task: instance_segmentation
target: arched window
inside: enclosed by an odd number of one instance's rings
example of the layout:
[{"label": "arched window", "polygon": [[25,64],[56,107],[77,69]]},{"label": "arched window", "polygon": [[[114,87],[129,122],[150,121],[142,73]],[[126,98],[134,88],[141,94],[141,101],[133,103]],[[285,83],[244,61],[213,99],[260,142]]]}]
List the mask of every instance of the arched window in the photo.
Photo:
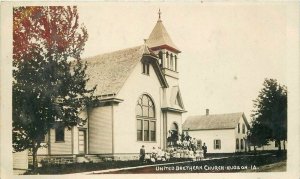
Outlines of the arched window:
[{"label": "arched window", "polygon": [[136,108],[137,128],[137,140],[140,141],[156,141],[156,126],[155,111],[155,107],[153,102],[151,98],[147,95],[144,95],[140,96],[137,102]]},{"label": "arched window", "polygon": [[236,149],[239,150],[239,139],[237,137],[236,142]]}]

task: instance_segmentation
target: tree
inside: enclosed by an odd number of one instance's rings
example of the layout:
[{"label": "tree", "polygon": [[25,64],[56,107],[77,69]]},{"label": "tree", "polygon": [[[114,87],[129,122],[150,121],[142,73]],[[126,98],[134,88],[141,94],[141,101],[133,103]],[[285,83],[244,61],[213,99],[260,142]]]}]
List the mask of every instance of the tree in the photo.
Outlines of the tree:
[{"label": "tree", "polygon": [[80,56],[83,50],[88,37],[86,28],[78,23],[79,16],[76,7],[50,6],[52,7],[40,6],[33,7],[18,7],[13,10],[13,80],[13,146],[15,151],[22,151],[29,148],[33,156],[33,167],[36,168],[37,164],[36,155],[39,148],[42,147],[41,143],[50,129],[59,125],[70,128],[86,120],[79,117],[79,113],[88,105],[98,100],[93,95],[96,86],[90,89],[85,88],[88,80],[85,71],[87,67],[87,63],[82,63]]},{"label": "tree", "polygon": [[263,89],[259,93],[258,98],[254,102],[254,108],[252,116],[253,120],[252,124],[248,138],[252,144],[259,146],[267,144],[268,141],[274,141],[279,145],[278,150],[281,151],[281,145],[280,141],[287,139],[287,90],[286,86],[278,84],[277,80],[273,79],[265,79],[263,85]]}]

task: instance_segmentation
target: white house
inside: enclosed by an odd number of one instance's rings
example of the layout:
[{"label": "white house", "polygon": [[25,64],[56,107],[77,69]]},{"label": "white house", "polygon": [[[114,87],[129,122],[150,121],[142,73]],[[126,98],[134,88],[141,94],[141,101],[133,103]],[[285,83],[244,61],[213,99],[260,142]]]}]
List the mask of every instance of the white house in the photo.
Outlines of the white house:
[{"label": "white house", "polygon": [[249,129],[249,125],[244,113],[240,112],[241,113],[219,114],[212,114],[214,115],[209,114],[209,110],[207,108],[206,115],[192,116],[188,117],[182,125],[183,131],[187,132],[192,138],[196,138],[198,142],[198,147],[200,147],[205,143],[208,149],[208,153],[228,153],[241,152],[246,150],[246,134]]},{"label": "white house", "polygon": [[138,46],[100,55],[85,59],[88,65],[86,72],[90,80],[87,87],[97,86],[95,93],[101,99],[98,105],[92,108],[88,108],[82,113],[82,117],[87,119],[86,125],[79,125],[68,130],[58,126],[51,130],[47,136],[45,142],[49,144],[47,148],[40,149],[39,154],[40,158],[69,157],[77,160],[92,160],[97,161],[104,156],[116,159],[126,159],[138,157],[139,149],[143,144],[148,151],[154,147],[159,147],[166,148],[168,131],[171,130],[181,132],[182,115],[185,111],[178,82],[179,78],[178,64],[180,51],[172,41],[159,16],[159,18],[149,37],[144,44]]}]

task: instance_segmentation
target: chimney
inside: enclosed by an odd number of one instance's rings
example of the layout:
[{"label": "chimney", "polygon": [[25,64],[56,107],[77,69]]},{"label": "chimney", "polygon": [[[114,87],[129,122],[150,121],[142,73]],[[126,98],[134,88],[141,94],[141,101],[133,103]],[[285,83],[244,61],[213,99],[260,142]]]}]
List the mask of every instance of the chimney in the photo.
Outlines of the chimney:
[{"label": "chimney", "polygon": [[209,114],[209,109],[206,109],[206,116],[210,115]]}]

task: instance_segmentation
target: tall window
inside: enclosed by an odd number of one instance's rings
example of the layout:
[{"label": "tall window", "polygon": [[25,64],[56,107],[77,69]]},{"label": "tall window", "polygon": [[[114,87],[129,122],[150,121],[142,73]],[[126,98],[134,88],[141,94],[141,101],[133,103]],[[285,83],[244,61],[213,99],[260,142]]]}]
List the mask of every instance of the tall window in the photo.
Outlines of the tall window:
[{"label": "tall window", "polygon": [[56,127],[55,130],[55,141],[58,142],[63,142],[64,140],[65,132],[64,131],[64,127],[60,125]]},{"label": "tall window", "polygon": [[137,140],[140,141],[156,141],[156,126],[155,111],[155,107],[153,102],[149,96],[147,95],[143,95],[139,97],[136,108],[137,128]]},{"label": "tall window", "polygon": [[161,50],[158,55],[161,63],[160,64],[161,67],[163,67],[163,54]]},{"label": "tall window", "polygon": [[149,63],[143,63],[143,74],[149,75],[149,65],[150,67]]},{"label": "tall window", "polygon": [[175,70],[177,73],[177,56],[175,54],[174,58]]},{"label": "tall window", "polygon": [[214,149],[221,149],[221,140],[217,139],[215,140],[214,141]]},{"label": "tall window", "polygon": [[244,140],[242,139],[240,140],[241,146],[241,150],[245,149],[244,148]]},{"label": "tall window", "polygon": [[240,123],[238,123],[238,133],[240,133]]},{"label": "tall window", "polygon": [[243,124],[242,127],[242,133],[245,134],[245,124]]},{"label": "tall window", "polygon": [[173,70],[173,54],[171,54],[170,57],[171,57],[170,60],[170,69]]},{"label": "tall window", "polygon": [[239,139],[237,137],[236,142],[236,149],[239,150]]},{"label": "tall window", "polygon": [[166,68],[169,68],[170,64],[169,59],[169,54],[170,53],[166,52],[166,58],[167,64]]}]

